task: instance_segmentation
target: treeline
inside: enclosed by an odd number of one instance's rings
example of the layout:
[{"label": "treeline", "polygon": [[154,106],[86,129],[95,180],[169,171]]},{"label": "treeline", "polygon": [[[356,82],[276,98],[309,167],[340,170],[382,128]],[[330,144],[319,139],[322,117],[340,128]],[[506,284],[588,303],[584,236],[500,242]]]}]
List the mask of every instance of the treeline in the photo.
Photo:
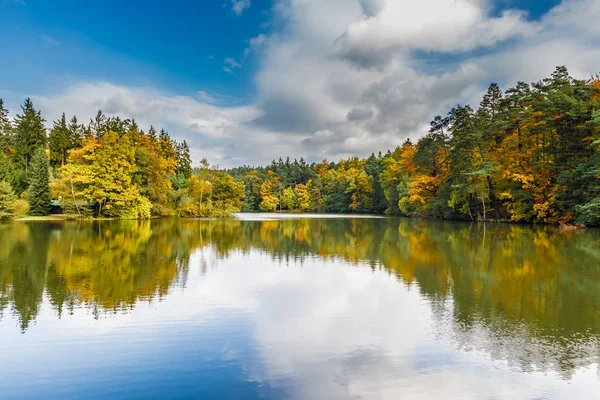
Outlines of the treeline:
[{"label": "treeline", "polygon": [[185,141],[179,143],[171,139],[169,133],[163,130],[159,132],[152,127],[145,133],[134,120],[106,116],[101,111],[87,124],[80,124],[75,116],[68,121],[64,113],[48,133],[45,127],[45,120],[30,99],[26,99],[15,119],[11,120],[0,98],[0,219],[7,219],[26,214],[35,215],[47,215],[51,210],[53,200],[57,201],[64,213],[75,216],[93,216],[132,219],[172,215],[197,217],[224,216],[240,210],[244,193],[243,183],[235,182],[230,175],[211,167],[203,160],[201,167],[193,173],[189,147]]},{"label": "treeline", "polygon": [[203,160],[193,169],[188,144],[174,142],[166,131],[151,128],[146,133],[132,120],[106,116],[101,112],[87,124],[80,124],[74,116],[68,121],[64,113],[48,133],[40,113],[28,98],[13,121],[0,101],[0,219],[27,213],[43,216],[49,212],[52,199],[57,200],[67,214],[123,218],[147,218],[151,216],[224,216],[237,211],[272,211],[285,210],[339,213],[380,213],[441,219],[504,220],[527,222],[600,224],[600,76],[584,81],[572,78],[565,67],[558,67],[550,77],[533,84],[521,82],[503,93],[497,84],[491,84],[476,111],[468,105],[453,107],[447,115],[435,117],[428,133],[415,144],[408,140],[396,149],[364,159],[352,158],[338,162],[307,163],[303,160],[278,159],[266,167],[242,167],[222,171]]},{"label": "treeline", "polygon": [[496,220],[548,223],[571,223],[600,224],[600,76],[585,82],[572,78],[565,67],[558,67],[550,77],[533,84],[521,82],[503,93],[497,84],[491,84],[476,111],[468,105],[455,107],[445,116],[435,116],[428,133],[415,144],[408,140],[392,152],[371,156],[366,159],[353,158],[336,163],[324,161],[317,164],[280,159],[269,166],[260,168],[242,167],[228,171],[236,179],[245,183],[246,195],[244,210],[251,211],[300,210],[304,211],[377,213],[445,219]]}]

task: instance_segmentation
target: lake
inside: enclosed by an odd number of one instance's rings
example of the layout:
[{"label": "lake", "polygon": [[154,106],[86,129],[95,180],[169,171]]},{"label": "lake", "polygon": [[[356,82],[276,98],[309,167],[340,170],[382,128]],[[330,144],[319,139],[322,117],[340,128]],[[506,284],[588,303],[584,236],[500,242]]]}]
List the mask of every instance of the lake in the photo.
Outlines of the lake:
[{"label": "lake", "polygon": [[600,231],[561,231],[554,227],[426,221],[394,218],[294,215],[240,214],[237,220],[195,220],[24,222],[0,225],[0,399],[44,398],[121,399],[401,399],[600,399]]}]

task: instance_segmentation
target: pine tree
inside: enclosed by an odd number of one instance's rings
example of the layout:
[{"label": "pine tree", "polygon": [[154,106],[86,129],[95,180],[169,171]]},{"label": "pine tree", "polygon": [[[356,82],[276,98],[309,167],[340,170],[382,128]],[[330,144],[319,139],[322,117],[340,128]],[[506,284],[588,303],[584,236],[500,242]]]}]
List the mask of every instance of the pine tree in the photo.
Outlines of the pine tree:
[{"label": "pine tree", "polygon": [[39,147],[35,153],[31,163],[29,196],[30,206],[30,215],[47,215],[50,211],[51,207],[51,203],[49,181],[49,165],[47,156],[43,148]]},{"label": "pine tree", "polygon": [[12,134],[13,132],[12,125],[8,117],[8,110],[3,107],[3,101],[4,100],[0,99],[0,152],[6,154],[11,150],[12,146]]},{"label": "pine tree", "polygon": [[102,138],[104,134],[108,131],[108,117],[99,109],[95,118],[90,120],[88,127],[91,133],[98,139]]},{"label": "pine tree", "polygon": [[16,197],[11,187],[7,182],[0,180],[0,220],[5,220],[14,218],[15,209],[15,205]]},{"label": "pine tree", "polygon": [[15,122],[15,147],[16,155],[21,162],[27,172],[33,156],[37,149],[44,146],[46,142],[46,131],[44,125],[45,120],[41,117],[41,112],[36,110],[31,100],[27,98],[22,107],[22,114],[18,115]]},{"label": "pine tree", "polygon": [[0,152],[0,181],[4,181],[8,182],[10,181],[10,177],[11,169],[10,161],[6,155],[4,153]]},{"label": "pine tree", "polygon": [[183,174],[187,178],[191,177],[192,173],[191,159],[190,152],[190,148],[185,140],[180,143],[176,143],[176,157],[177,161],[176,170],[178,174]]},{"label": "pine tree", "polygon": [[83,139],[83,126],[79,124],[76,116],[73,116],[70,121],[68,126],[69,136],[73,147],[77,147],[81,146]]},{"label": "pine tree", "polygon": [[162,129],[159,136],[159,142],[162,155],[165,159],[174,160],[178,157],[175,150],[173,141],[170,136],[169,133]]},{"label": "pine tree", "polygon": [[67,153],[74,145],[64,112],[58,121],[54,121],[54,125],[50,133],[49,138],[50,162],[52,166],[62,166],[66,164]]}]

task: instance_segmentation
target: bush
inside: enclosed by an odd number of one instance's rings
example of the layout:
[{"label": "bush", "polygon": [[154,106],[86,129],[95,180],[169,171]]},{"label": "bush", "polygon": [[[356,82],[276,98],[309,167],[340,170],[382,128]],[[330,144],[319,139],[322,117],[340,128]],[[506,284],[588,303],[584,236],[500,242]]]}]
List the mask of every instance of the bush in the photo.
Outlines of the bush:
[{"label": "bush", "polygon": [[146,197],[139,195],[134,204],[130,207],[123,207],[114,214],[120,219],[150,219],[152,212],[152,203]]},{"label": "bush", "polygon": [[174,215],[174,211],[170,208],[164,205],[160,204],[154,204],[152,207],[152,214],[158,216],[163,217],[172,216]]},{"label": "bush", "polygon": [[14,217],[17,218],[25,216],[29,212],[30,208],[29,202],[27,200],[23,199],[16,199],[14,203]]},{"label": "bush", "polygon": [[576,212],[576,222],[585,224],[590,225],[600,225],[600,197],[598,197],[585,204],[580,205],[575,208]]}]

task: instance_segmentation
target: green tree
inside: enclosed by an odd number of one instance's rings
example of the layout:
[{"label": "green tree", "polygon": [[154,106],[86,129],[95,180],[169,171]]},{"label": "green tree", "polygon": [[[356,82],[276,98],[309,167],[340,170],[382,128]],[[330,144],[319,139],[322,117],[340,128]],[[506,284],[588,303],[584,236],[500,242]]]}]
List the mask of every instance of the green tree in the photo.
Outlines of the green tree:
[{"label": "green tree", "polygon": [[175,147],[176,153],[176,169],[177,173],[183,174],[186,178],[190,178],[192,174],[192,164],[191,160],[190,149],[185,139],[182,143],[176,143]]},{"label": "green tree", "polygon": [[0,153],[6,154],[10,154],[13,149],[13,128],[8,116],[9,114],[8,110],[3,107],[3,101],[0,97]]},{"label": "green tree", "polygon": [[11,187],[6,181],[0,180],[0,220],[4,220],[13,219],[15,212],[15,205],[16,197]]},{"label": "green tree", "polygon": [[82,145],[83,135],[84,137],[84,131],[83,126],[79,124],[76,116],[73,116],[70,121],[68,126],[69,136],[72,144],[72,148],[79,147]]},{"label": "green tree", "polygon": [[297,206],[297,197],[295,192],[293,188],[291,187],[287,187],[282,190],[282,194],[281,201],[282,207],[288,210],[295,210]]},{"label": "green tree", "polygon": [[238,182],[233,179],[232,176],[226,173],[219,173],[212,183],[212,190],[211,199],[215,208],[218,212],[218,216],[225,216],[235,212],[239,212],[242,208],[245,195],[245,187],[244,182]]},{"label": "green tree", "polygon": [[64,166],[66,162],[68,151],[76,145],[72,137],[72,135],[66,120],[64,112],[58,121],[54,121],[54,125],[50,132],[49,137],[50,160],[50,164],[55,167],[60,166]]},{"label": "green tree", "polygon": [[38,149],[45,146],[47,138],[46,134],[46,130],[44,126],[45,119],[41,117],[41,112],[35,109],[31,99],[27,98],[22,106],[22,113],[17,115],[15,122],[15,149],[16,155],[27,174],[32,158]]},{"label": "green tree", "polygon": [[34,154],[31,164],[29,193],[28,193],[30,205],[30,214],[40,216],[46,215],[50,212],[51,206],[51,202],[49,180],[49,167],[48,158],[43,148],[40,146]]},{"label": "green tree", "polygon": [[9,159],[4,153],[0,152],[0,181],[3,181],[10,182],[12,167],[11,169],[11,164]]}]

